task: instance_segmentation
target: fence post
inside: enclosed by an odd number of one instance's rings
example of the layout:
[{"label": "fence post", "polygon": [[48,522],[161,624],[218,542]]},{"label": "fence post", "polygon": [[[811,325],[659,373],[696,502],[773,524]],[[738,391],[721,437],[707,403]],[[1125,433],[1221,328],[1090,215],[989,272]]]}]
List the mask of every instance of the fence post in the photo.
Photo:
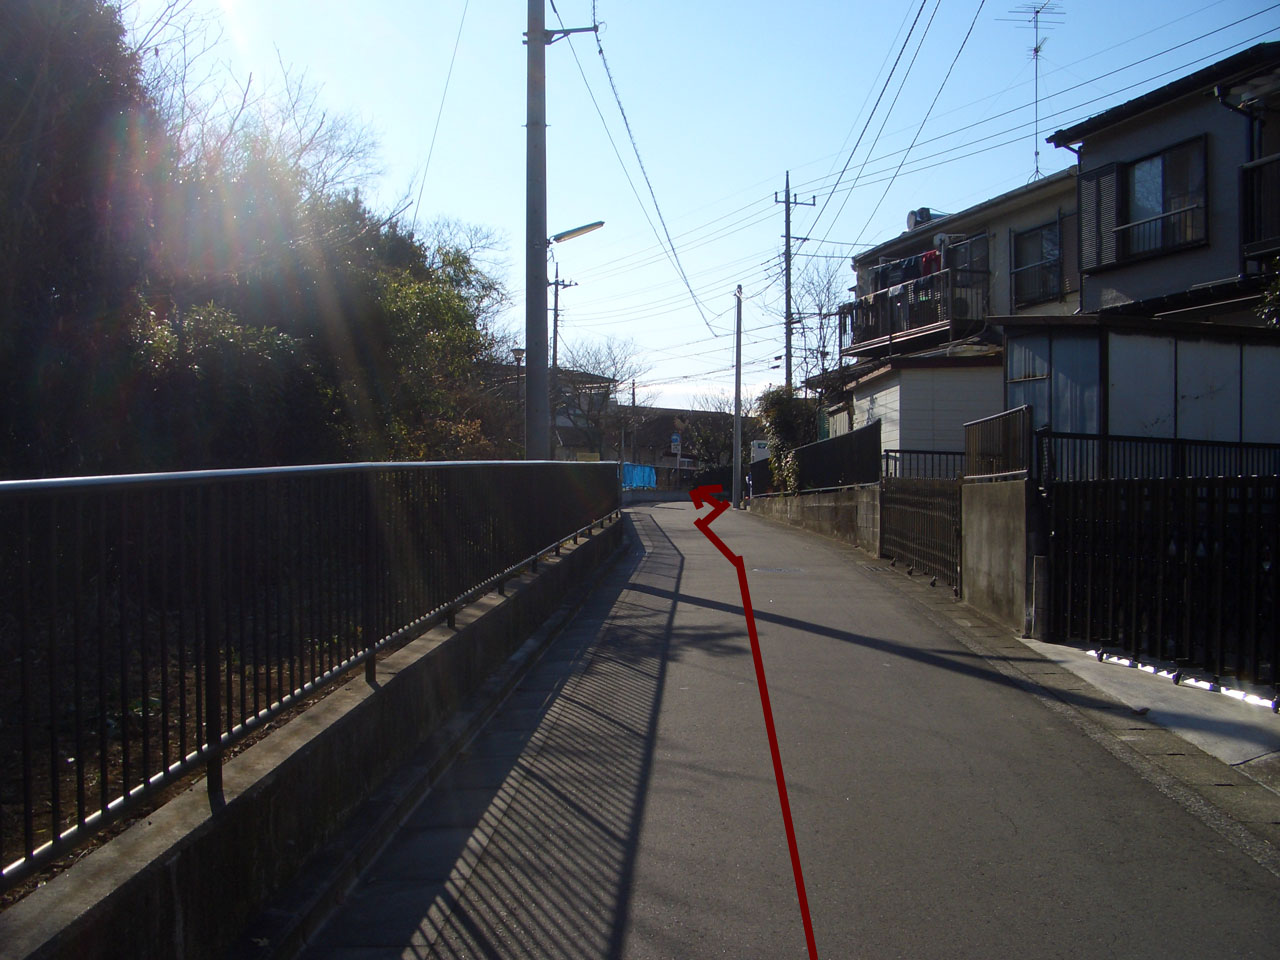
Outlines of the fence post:
[{"label": "fence post", "polygon": [[365,539],[363,565],[363,602],[362,607],[363,633],[362,640],[367,657],[365,663],[365,679],[372,687],[376,682],[376,657],[373,649],[376,641],[376,571],[378,552],[378,541],[376,500],[377,476],[375,472],[370,472],[367,483],[361,485],[364,491]]},{"label": "fence post", "polygon": [[226,805],[223,790],[221,736],[221,672],[219,655],[223,614],[223,553],[220,548],[225,519],[218,507],[220,489],[218,484],[211,482],[207,489],[206,523],[201,545],[207,556],[207,578],[204,647],[203,651],[205,691],[205,759],[207,786],[211,808],[218,809]]}]

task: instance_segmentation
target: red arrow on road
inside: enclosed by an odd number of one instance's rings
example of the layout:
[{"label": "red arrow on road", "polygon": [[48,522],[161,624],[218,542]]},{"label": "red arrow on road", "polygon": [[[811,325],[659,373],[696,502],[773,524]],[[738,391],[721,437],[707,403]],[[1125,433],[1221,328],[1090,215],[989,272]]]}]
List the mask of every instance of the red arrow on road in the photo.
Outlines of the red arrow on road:
[{"label": "red arrow on road", "polygon": [[722,485],[705,485],[693,489],[689,494],[697,509],[710,504],[712,509],[709,513],[695,520],[695,525],[730,562],[737,570],[742,600],[780,802],[785,831],[789,849],[807,946],[810,960],[817,960],[818,956],[782,765],[776,732],[769,697],[754,615],[743,558],[731,552],[725,544],[710,528],[711,523],[730,507],[728,503],[713,496],[724,491]]}]

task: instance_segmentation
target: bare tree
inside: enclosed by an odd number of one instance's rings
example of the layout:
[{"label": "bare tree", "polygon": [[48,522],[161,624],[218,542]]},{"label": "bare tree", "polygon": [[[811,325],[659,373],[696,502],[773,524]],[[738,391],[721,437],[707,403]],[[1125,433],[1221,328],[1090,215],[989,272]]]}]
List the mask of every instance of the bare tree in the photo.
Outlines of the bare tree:
[{"label": "bare tree", "polygon": [[[734,402],[732,397],[725,393],[699,395],[694,398],[694,410],[686,419],[690,451],[711,466],[723,466],[732,464],[734,424]],[[742,438],[744,460],[751,441],[761,435],[755,415],[755,401],[744,396],[742,404],[743,429]]]},{"label": "bare tree", "polygon": [[622,410],[622,397],[631,400],[632,386],[652,369],[640,358],[639,349],[633,341],[609,338],[603,341],[581,341],[564,344],[563,351],[564,362],[556,375],[558,397],[553,406],[561,409],[574,421],[594,435],[601,455],[606,445],[616,442],[621,455],[624,432],[629,434],[638,427],[639,408],[650,406],[653,398],[649,393],[635,394],[635,401]]},{"label": "bare tree", "polygon": [[799,329],[800,339],[798,384],[839,364],[838,307],[849,299],[848,289],[850,277],[846,260],[815,259],[808,263],[795,284],[795,308],[800,320]]}]

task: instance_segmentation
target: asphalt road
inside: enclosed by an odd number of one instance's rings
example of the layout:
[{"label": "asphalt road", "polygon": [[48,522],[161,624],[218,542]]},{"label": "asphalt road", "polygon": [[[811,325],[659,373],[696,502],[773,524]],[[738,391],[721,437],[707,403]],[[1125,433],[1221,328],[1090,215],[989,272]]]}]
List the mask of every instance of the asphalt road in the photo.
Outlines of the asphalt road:
[{"label": "asphalt road", "polygon": [[[820,957],[829,958],[1151,958],[1274,957],[1280,954],[1280,883],[1273,860],[1255,857],[1105,747],[1064,707],[1053,708],[943,628],[927,608],[891,586],[897,572],[835,543],[730,511],[713,528],[746,563]],[[667,503],[630,510],[636,545],[405,826],[306,954],[307,958],[441,957],[596,958],[805,957],[805,945],[734,567],[695,528],[692,504]]]}]

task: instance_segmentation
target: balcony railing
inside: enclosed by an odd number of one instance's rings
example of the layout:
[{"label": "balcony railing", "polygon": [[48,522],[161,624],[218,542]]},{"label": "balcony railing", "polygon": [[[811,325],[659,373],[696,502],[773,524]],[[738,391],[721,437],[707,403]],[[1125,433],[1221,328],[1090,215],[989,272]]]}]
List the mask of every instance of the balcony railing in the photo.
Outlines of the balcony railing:
[{"label": "balcony railing", "polygon": [[1036,263],[1014,268],[1011,272],[1013,276],[1014,309],[1058,299],[1061,295],[1062,289],[1062,257],[1053,257]]},{"label": "balcony railing", "polygon": [[1241,199],[1242,239],[1245,257],[1250,259],[1280,254],[1280,153],[1248,163],[1242,167]]},{"label": "balcony railing", "polygon": [[952,340],[963,336],[987,314],[987,276],[985,272],[947,269],[870,294],[853,303],[842,319],[842,352],[854,352],[892,344],[898,340],[907,340],[930,332],[949,330]]},{"label": "balcony railing", "polygon": [[1168,251],[1201,243],[1206,239],[1206,220],[1203,202],[1189,205],[1151,217],[1115,227],[1120,248],[1126,258],[1139,258],[1145,255]]}]

